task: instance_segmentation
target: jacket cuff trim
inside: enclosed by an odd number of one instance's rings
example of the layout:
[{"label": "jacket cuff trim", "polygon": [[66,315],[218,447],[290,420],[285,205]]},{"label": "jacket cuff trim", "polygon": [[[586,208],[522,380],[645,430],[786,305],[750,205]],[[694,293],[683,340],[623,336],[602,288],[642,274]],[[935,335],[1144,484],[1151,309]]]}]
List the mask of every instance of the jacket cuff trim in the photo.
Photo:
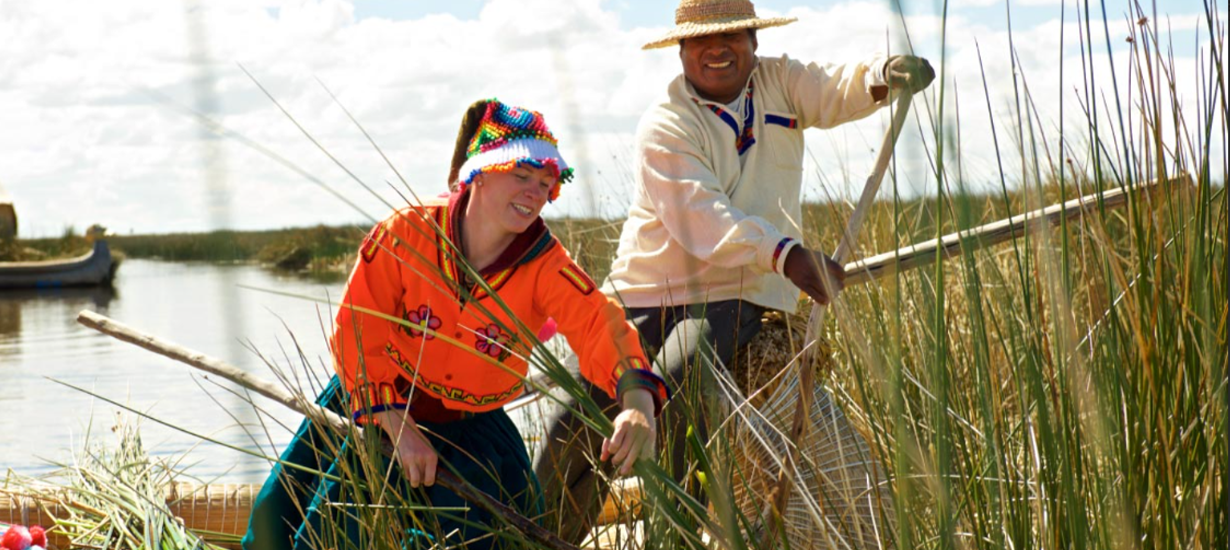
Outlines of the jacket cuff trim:
[{"label": "jacket cuff trim", "polygon": [[775,248],[771,261],[771,265],[774,273],[780,274],[784,274],[785,260],[791,248],[799,243],[791,237],[786,237],[779,241]]},{"label": "jacket cuff trim", "polygon": [[392,384],[386,383],[367,383],[356,388],[351,393],[351,409],[353,413],[353,419],[360,424],[366,423],[365,417],[373,413],[394,409],[404,409],[408,406],[406,398],[398,393]]},{"label": "jacket cuff trim", "polygon": [[628,391],[635,389],[644,389],[649,391],[654,400],[654,417],[660,416],[663,406],[671,399],[671,393],[669,387],[663,379],[651,371],[644,369],[630,369],[623,372],[618,381],[616,395],[617,401],[622,402],[623,395]]}]

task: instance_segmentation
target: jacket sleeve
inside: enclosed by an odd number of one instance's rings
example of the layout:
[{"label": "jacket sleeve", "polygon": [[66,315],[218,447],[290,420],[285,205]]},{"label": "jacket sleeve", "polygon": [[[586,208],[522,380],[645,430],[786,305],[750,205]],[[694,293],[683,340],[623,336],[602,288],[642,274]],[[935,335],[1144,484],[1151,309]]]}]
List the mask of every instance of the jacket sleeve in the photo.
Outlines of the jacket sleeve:
[{"label": "jacket sleeve", "polygon": [[887,83],[884,77],[886,59],[878,56],[860,63],[819,65],[815,63],[804,64],[784,56],[779,60],[765,61],[782,64],[783,68],[779,73],[783,80],[782,85],[800,118],[800,126],[827,129],[868,116],[891,101],[889,94],[877,101],[872,92],[873,87],[882,86],[887,91]]},{"label": "jacket sleeve", "polygon": [[399,222],[394,217],[374,227],[361,246],[358,259],[350,277],[336,316],[332,344],[335,368],[351,399],[351,410],[356,421],[365,423],[367,414],[394,408],[406,408],[405,399],[398,390],[398,379],[402,378],[400,366],[394,363],[385,347],[394,337],[398,326],[387,320],[354,308],[396,315],[403,291],[401,272],[402,267],[396,251],[394,230]]},{"label": "jacket sleeve", "polygon": [[783,247],[789,242],[788,237],[765,219],[747,214],[735,206],[715,175],[712,165],[693,136],[701,135],[700,130],[687,128],[683,122],[685,115],[677,115],[656,107],[642,120],[637,137],[637,177],[658,218],[673,238],[693,256],[704,262],[727,268],[749,267],[761,274],[777,271]]},{"label": "jacket sleeve", "polygon": [[570,346],[578,356],[581,375],[618,401],[626,390],[637,388],[649,389],[654,398],[656,411],[660,412],[670,395],[665,382],[653,372],[641,346],[639,334],[631,323],[625,319],[623,308],[600,291],[592,279],[574,262],[568,257],[559,243],[552,252],[557,256],[546,264],[536,287],[536,300],[541,310],[555,320],[559,330],[567,339]]}]

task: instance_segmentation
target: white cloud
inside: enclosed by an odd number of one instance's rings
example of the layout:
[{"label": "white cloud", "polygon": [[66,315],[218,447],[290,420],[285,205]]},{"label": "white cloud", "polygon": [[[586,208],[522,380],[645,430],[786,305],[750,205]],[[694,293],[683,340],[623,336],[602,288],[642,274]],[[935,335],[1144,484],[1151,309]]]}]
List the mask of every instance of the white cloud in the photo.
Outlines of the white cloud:
[{"label": "white cloud", "polygon": [[[651,28],[621,29],[614,8],[599,0],[492,0],[473,21],[438,14],[415,20],[355,19],[353,5],[345,0],[211,1],[192,5],[158,0],[0,2],[0,176],[18,203],[24,234],[56,234],[67,224],[80,228],[96,221],[123,232],[204,230],[211,226],[203,158],[221,159],[234,226],[247,228],[359,221],[359,217],[313,184],[236,142],[204,137],[200,124],[151,98],[147,89],[180,105],[207,108],[220,122],[292,161],[380,216],[384,208],[313,147],[236,66],[241,63],[332,153],[389,200],[397,200],[385,183],[397,178],[316,81],[318,77],[361,122],[420,195],[441,192],[457,124],[464,107],[475,99],[493,96],[543,111],[560,137],[562,150],[580,167],[582,176],[551,210],[575,214],[622,215],[629,193],[628,149],[637,117],[680,70],[675,51],[642,52],[638,47],[665,31],[670,21]],[[819,61],[860,59],[875,51],[903,51],[899,20],[882,2],[854,1],[824,9],[796,8],[789,11],[800,23],[760,33],[761,53]],[[948,77],[959,95],[968,171],[985,179],[994,166],[975,44],[981,45],[998,118],[1013,96],[1006,34],[956,16],[948,18]],[[809,142],[829,190],[809,183],[808,196],[840,192],[843,180],[860,181],[870,164],[868,149],[878,146],[882,116],[832,132],[809,132]],[[1013,40],[1045,124],[1058,119],[1059,23],[1053,22],[1016,32]],[[932,16],[912,16],[907,20],[916,51],[939,67],[940,22]],[[1071,24],[1065,30],[1065,90],[1081,84],[1077,31]],[[911,170],[916,186],[928,181],[919,139],[907,137],[901,148],[912,153]],[[1065,116],[1072,118],[1078,109],[1069,92]],[[925,103],[917,101],[917,112],[926,117]],[[1172,17],[1176,26],[1195,17]]]},{"label": "white cloud", "polygon": [[1001,3],[1002,0],[955,0],[951,3],[951,7],[956,9],[976,7],[986,7],[995,5]]}]

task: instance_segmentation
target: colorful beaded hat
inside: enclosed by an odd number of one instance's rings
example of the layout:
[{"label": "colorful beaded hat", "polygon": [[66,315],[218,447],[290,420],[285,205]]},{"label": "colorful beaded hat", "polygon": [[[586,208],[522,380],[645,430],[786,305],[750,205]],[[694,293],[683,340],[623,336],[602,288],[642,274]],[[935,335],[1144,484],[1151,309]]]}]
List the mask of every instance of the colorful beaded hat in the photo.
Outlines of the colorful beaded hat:
[{"label": "colorful beaded hat", "polygon": [[748,29],[758,29],[785,25],[797,21],[795,17],[757,18],[754,6],[750,0],[681,0],[676,10],[676,26],[665,35],[654,41],[644,45],[642,49],[647,50],[677,45],[683,39]]},{"label": "colorful beaded hat", "polygon": [[528,165],[537,168],[550,167],[559,179],[551,191],[548,199],[554,201],[558,196],[562,185],[572,179],[574,171],[566,163],[557,149],[557,141],[546,125],[545,121],[540,113],[505,104],[493,99],[485,101],[486,108],[470,139],[465,153],[466,159],[457,172],[458,184],[463,188],[472,182],[474,177],[481,173],[508,172],[519,166]]}]

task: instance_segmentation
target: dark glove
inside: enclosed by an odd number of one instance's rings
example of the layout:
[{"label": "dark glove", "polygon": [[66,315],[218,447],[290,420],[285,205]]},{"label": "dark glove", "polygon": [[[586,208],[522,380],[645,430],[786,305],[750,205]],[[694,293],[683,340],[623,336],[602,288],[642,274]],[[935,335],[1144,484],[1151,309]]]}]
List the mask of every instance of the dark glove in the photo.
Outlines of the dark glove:
[{"label": "dark glove", "polygon": [[914,56],[899,55],[891,57],[885,67],[885,79],[892,89],[907,89],[913,93],[917,93],[928,87],[935,77],[935,72],[926,59]]}]

